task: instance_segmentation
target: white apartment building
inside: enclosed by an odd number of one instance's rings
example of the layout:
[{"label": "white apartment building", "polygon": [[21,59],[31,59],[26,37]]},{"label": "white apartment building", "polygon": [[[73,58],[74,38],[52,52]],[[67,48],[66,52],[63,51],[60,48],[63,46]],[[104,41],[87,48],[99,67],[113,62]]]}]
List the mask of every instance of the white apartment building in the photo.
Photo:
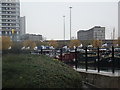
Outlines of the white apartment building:
[{"label": "white apartment building", "polygon": [[20,27],[20,1],[18,0],[0,0],[0,36],[10,36],[11,40],[18,41],[20,37],[21,32]]}]

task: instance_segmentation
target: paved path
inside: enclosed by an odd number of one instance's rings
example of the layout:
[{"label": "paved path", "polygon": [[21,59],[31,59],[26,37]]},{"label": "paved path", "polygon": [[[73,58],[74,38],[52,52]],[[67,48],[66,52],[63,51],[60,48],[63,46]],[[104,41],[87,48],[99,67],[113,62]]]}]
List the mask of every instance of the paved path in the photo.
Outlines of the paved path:
[{"label": "paved path", "polygon": [[112,72],[101,71],[98,73],[98,71],[96,70],[89,70],[89,68],[87,72],[86,71],[85,69],[77,68],[78,69],[73,68],[77,71],[80,72],[93,73],[98,74],[109,76],[117,77],[120,76],[120,70],[116,71],[115,71],[114,75]]}]

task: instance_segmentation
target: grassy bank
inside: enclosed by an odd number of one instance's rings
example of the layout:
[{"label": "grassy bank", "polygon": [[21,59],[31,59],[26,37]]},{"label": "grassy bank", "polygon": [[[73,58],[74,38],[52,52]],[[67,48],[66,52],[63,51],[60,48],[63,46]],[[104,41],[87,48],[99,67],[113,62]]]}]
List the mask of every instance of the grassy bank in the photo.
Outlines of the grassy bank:
[{"label": "grassy bank", "polygon": [[81,88],[81,78],[79,74],[70,67],[66,65],[59,61],[53,59],[46,56],[26,55],[19,55],[12,54],[8,55],[4,55],[3,58],[3,62],[2,60],[3,66],[3,78],[2,76],[3,82],[3,88]]}]

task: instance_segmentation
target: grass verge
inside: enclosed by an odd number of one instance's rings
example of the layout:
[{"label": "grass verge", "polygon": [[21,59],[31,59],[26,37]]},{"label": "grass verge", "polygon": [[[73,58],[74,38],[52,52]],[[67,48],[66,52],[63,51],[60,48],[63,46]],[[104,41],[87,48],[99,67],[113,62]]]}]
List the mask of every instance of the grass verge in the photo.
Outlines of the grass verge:
[{"label": "grass verge", "polygon": [[5,88],[80,88],[82,87],[80,74],[73,70],[72,68],[61,62],[48,57],[43,55],[38,56],[34,55],[26,54],[28,55],[20,54],[19,55],[13,54],[6,54],[8,55],[3,55],[2,60],[3,58],[2,63],[3,64],[2,67],[3,67],[2,74],[2,87]]}]

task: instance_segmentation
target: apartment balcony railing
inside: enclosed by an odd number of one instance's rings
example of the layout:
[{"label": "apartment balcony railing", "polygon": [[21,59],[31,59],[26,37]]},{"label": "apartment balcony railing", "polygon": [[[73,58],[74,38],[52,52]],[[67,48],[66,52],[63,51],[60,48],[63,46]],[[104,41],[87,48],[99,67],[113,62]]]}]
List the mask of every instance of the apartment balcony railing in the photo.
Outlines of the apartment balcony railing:
[{"label": "apartment balcony railing", "polygon": [[20,13],[1,13],[0,15],[20,15]]},{"label": "apartment balcony railing", "polygon": [[8,2],[8,0],[1,0],[2,3],[17,3],[19,4],[20,0],[10,1]]},{"label": "apartment balcony railing", "polygon": [[0,19],[5,19],[9,20],[10,19],[15,20],[19,18],[13,17],[3,17]]},{"label": "apartment balcony railing", "polygon": [[[2,33],[4,31],[5,32],[12,31],[12,29],[1,29]],[[20,32],[20,29],[14,29],[15,31],[16,33],[16,31]]]},{"label": "apartment balcony railing", "polygon": [[19,21],[15,19],[17,21],[0,21],[3,23],[19,23]]},{"label": "apartment balcony railing", "polygon": [[0,22],[3,24],[11,24],[16,23],[14,24],[19,24],[19,22]]},{"label": "apartment balcony railing", "polygon": [[21,26],[14,26],[16,25],[12,26],[14,25],[9,26],[7,25],[3,26],[3,25],[0,27],[5,28],[3,27],[7,28],[11,27],[12,28],[16,27],[16,28]]},{"label": "apartment balcony railing", "polygon": [[1,9],[0,11],[14,11],[19,12],[21,10],[17,9],[11,9],[7,10],[5,9]]},{"label": "apartment balcony railing", "polygon": [[0,7],[21,7],[18,5],[3,5]]}]

